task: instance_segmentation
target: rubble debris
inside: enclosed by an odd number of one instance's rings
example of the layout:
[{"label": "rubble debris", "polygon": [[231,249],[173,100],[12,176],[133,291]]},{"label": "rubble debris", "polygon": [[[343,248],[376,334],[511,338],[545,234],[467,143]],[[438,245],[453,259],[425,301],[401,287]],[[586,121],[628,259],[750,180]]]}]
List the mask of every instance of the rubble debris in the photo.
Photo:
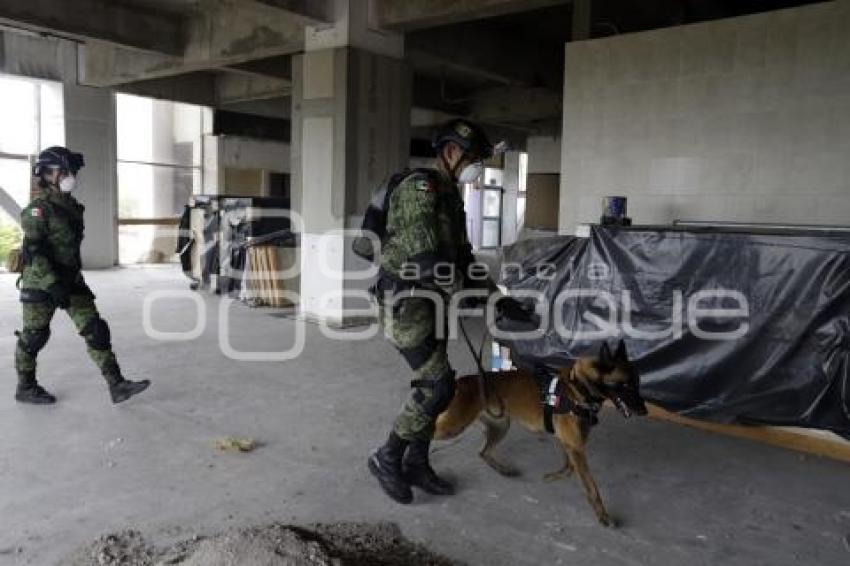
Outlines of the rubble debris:
[{"label": "rubble debris", "polygon": [[424,566],[461,566],[461,563],[432,552],[425,546],[406,540],[397,524],[386,522],[373,523],[323,523],[301,526],[276,523],[262,526],[230,529],[216,535],[205,537],[195,536],[164,549],[158,549],[146,541],[138,531],[127,530],[104,536],[74,552],[68,559],[61,562],[70,566],[330,566],[405,566],[413,564]]}]

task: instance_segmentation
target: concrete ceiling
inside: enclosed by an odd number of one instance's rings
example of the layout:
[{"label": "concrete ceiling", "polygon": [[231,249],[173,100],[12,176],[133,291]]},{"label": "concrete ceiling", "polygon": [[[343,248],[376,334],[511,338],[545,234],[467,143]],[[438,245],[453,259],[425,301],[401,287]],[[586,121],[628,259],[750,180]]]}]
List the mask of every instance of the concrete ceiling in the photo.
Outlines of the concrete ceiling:
[{"label": "concrete ceiling", "polygon": [[[431,107],[449,111],[464,112],[483,121],[497,122],[531,132],[550,133],[560,128],[564,44],[575,39],[594,38],[692,23],[818,2],[824,0],[576,0],[572,2],[528,2],[525,10],[516,10],[516,3],[496,0],[481,3],[477,19],[460,18],[437,25],[429,25],[446,18],[439,8],[450,3],[431,0],[429,8],[435,12],[428,25],[416,25],[410,22],[398,23],[396,27],[406,29],[406,52],[415,69],[418,83],[428,92]],[[588,8],[585,22],[574,20],[575,9],[583,2]],[[422,23],[410,15],[412,8],[399,9],[417,24]],[[459,1],[454,4],[470,8],[470,3]]]},{"label": "concrete ceiling", "polygon": [[[807,3],[813,0],[370,0],[373,18],[384,28],[405,34],[406,56],[414,69],[415,106],[470,116],[519,131],[533,132],[559,128],[564,43],[576,37],[597,37],[731,16]],[[68,10],[68,0],[1,0],[0,23],[68,37],[84,43],[83,83],[228,108],[263,108],[266,115],[273,104],[284,104],[291,88],[291,55],[303,51],[305,25],[328,22],[333,0],[74,0],[74,10]]]}]

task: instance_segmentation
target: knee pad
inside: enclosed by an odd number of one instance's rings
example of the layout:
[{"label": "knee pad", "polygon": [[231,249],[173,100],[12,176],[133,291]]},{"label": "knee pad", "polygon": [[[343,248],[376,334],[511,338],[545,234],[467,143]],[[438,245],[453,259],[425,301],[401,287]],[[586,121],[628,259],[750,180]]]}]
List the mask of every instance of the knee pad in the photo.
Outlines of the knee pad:
[{"label": "knee pad", "polygon": [[418,388],[428,388],[432,389],[432,394],[429,398],[419,391],[415,392],[415,400],[422,405],[423,410],[430,416],[435,418],[447,408],[453,399],[456,389],[455,372],[450,370],[445,373],[437,379],[432,381],[418,380],[411,382],[412,386]]},{"label": "knee pad", "polygon": [[108,325],[104,320],[99,317],[93,318],[85,325],[80,333],[85,339],[89,347],[95,350],[107,350],[111,348],[111,333]]},{"label": "knee pad", "polygon": [[36,356],[41,349],[46,345],[51,333],[49,328],[35,329],[14,332],[18,338],[18,345],[22,350],[31,356]]}]

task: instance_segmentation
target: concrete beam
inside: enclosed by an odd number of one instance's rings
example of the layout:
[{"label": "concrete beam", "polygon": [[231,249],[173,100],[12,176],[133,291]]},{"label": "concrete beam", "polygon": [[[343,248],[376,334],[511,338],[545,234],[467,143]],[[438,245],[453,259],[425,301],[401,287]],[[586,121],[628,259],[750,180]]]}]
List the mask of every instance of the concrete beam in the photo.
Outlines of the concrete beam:
[{"label": "concrete beam", "polygon": [[86,84],[96,86],[109,86],[243,64],[258,59],[265,59],[303,51],[305,24],[286,11],[254,0],[203,0],[186,26],[187,43],[182,55],[177,57],[153,54],[140,54],[100,42],[85,45],[81,79]]},{"label": "concrete beam", "polygon": [[560,122],[562,111],[562,95],[543,88],[519,87],[500,87],[477,93],[471,105],[470,118],[481,122],[502,125],[513,128],[535,130],[534,124],[538,122]]},{"label": "concrete beam", "polygon": [[173,77],[151,79],[120,85],[115,89],[119,92],[153,98],[206,106],[214,106],[216,102],[216,74],[212,72],[196,72]]},{"label": "concrete beam", "polygon": [[229,66],[227,70],[232,70],[236,72],[242,72],[254,75],[271,77],[292,80],[292,67],[291,56],[283,56],[254,60],[244,63]]},{"label": "concrete beam", "polygon": [[562,49],[552,51],[542,50],[529,39],[516,37],[500,37],[479,26],[472,24],[462,34],[455,28],[436,29],[406,35],[406,49],[415,68],[419,71],[416,62],[431,67],[439,60],[448,69],[462,70],[471,78],[489,80],[494,83],[513,85],[544,86],[558,92],[562,91],[563,62],[561,58]]},{"label": "concrete beam", "polygon": [[254,1],[271,6],[284,11],[306,23],[312,25],[332,23],[332,7],[329,0],[254,0]]},{"label": "concrete beam", "polygon": [[199,9],[188,28],[188,44],[183,57],[188,60],[209,60],[220,59],[231,62],[244,62],[259,58],[296,52],[303,48],[305,25],[287,12],[264,3],[251,0],[202,0]]},{"label": "concrete beam", "polygon": [[287,80],[268,77],[246,76],[236,74],[222,73],[216,79],[216,106],[257,100],[279,98],[291,95],[291,82]]},{"label": "concrete beam", "polygon": [[290,95],[291,87],[289,81],[265,77],[258,77],[210,71],[200,71],[177,76],[152,79],[119,85],[116,91],[155,98],[220,108],[229,105],[252,101],[280,98]]},{"label": "concrete beam", "polygon": [[413,106],[424,109],[441,111],[449,114],[462,116],[468,114],[470,110],[470,104],[469,92],[465,90],[461,91],[453,87],[448,87],[438,79],[415,73],[413,81],[412,100]]},{"label": "concrete beam", "polygon": [[220,104],[219,108],[226,111],[243,114],[249,114],[263,117],[287,120],[291,118],[291,107],[292,105],[290,97],[282,97],[278,98],[271,98],[241,102]]},{"label": "concrete beam", "polygon": [[414,80],[414,105],[417,110],[413,115],[412,124],[417,127],[433,125],[444,120],[448,116],[464,116],[503,132],[503,136],[515,144],[529,134],[553,134],[560,131],[562,120],[562,95],[544,88],[510,86],[498,87],[476,92],[453,91],[454,98],[443,97],[438,84],[432,79],[417,75]]},{"label": "concrete beam", "polygon": [[146,51],[176,55],[182,53],[184,44],[183,23],[181,19],[139,9],[134,9],[106,0],[74,0],[72,7],[66,0],[3,0],[0,4],[0,23],[57,35],[82,41],[97,40],[115,45]]},{"label": "concrete beam", "polygon": [[388,29],[404,31],[433,27],[519,12],[523,12],[568,3],[572,0],[398,0],[373,0],[375,4],[375,16],[379,26]]},{"label": "concrete beam", "polygon": [[502,72],[480,68],[471,63],[450,59],[444,56],[435,55],[424,51],[413,49],[407,49],[406,58],[416,70],[435,77],[458,75],[463,75],[467,77],[486,82],[498,83],[508,85],[521,83],[519,79],[507,75]]}]

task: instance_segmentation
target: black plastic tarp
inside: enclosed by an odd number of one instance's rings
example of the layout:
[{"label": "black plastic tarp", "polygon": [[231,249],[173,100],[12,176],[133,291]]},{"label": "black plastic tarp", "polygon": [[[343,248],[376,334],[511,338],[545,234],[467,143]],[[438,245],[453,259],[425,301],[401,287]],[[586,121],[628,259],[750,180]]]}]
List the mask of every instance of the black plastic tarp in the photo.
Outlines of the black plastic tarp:
[{"label": "black plastic tarp", "polygon": [[594,227],[589,238],[557,237],[523,241],[505,250],[500,281],[514,293],[521,290],[538,290],[550,315],[545,334],[532,338],[507,340],[519,365],[544,364],[555,367],[569,364],[580,356],[595,354],[603,340],[624,339],[641,375],[641,392],[645,399],[679,414],[721,422],[797,426],[830,430],[850,439],[850,235],[844,233],[764,232],[705,229]]}]

